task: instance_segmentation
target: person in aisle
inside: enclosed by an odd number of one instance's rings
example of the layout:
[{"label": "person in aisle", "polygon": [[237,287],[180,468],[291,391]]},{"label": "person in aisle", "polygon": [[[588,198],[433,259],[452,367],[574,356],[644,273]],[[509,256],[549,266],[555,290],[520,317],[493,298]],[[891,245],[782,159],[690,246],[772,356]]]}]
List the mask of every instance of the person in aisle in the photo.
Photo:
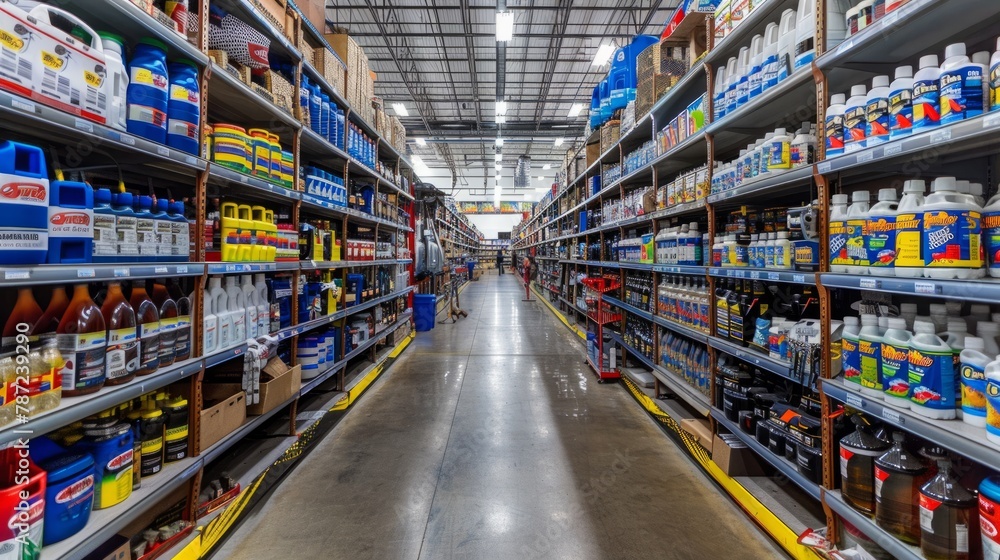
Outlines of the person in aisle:
[{"label": "person in aisle", "polygon": [[497,254],[497,268],[500,275],[504,274],[503,266],[504,262],[504,258],[503,249],[498,249]]},{"label": "person in aisle", "polygon": [[531,301],[530,294],[530,283],[534,275],[533,273],[536,269],[536,267],[533,255],[527,254],[523,260],[523,279],[526,292],[526,298],[522,301]]}]

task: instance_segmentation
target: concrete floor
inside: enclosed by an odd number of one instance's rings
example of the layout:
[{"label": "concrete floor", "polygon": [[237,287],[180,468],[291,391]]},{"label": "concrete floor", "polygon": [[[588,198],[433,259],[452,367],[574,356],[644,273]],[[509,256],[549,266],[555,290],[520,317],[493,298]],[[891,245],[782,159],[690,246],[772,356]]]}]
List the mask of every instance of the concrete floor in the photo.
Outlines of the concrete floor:
[{"label": "concrete floor", "polygon": [[522,303],[523,287],[513,276],[492,274],[469,286],[460,296],[469,318],[419,334],[402,357],[220,550],[219,558],[472,559],[632,559],[779,558],[784,557],[672,442],[619,385],[600,385],[585,364],[581,343],[539,303]]}]

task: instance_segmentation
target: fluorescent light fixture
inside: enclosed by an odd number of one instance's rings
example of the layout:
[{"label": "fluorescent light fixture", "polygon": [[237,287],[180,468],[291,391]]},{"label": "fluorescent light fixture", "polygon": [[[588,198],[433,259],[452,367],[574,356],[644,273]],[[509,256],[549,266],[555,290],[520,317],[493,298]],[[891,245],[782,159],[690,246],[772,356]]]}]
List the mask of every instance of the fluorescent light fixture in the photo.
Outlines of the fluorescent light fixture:
[{"label": "fluorescent light fixture", "polygon": [[412,162],[414,166],[421,165],[425,164],[424,163],[422,159],[419,155],[413,155],[411,158],[411,162]]},{"label": "fluorescent light fixture", "polygon": [[497,172],[501,171],[502,167],[503,166],[499,163],[496,163],[494,167]]},{"label": "fluorescent light fixture", "polygon": [[495,161],[497,162],[501,162],[502,160],[502,154],[500,153],[496,153],[495,156]]},{"label": "fluorescent light fixture", "polygon": [[393,103],[392,107],[397,116],[404,117],[408,117],[409,115],[408,111],[406,107],[403,103]]},{"label": "fluorescent light fixture", "polygon": [[501,180],[501,175],[497,174],[495,177],[496,186],[494,187],[497,189],[499,189],[499,184]]},{"label": "fluorescent light fixture", "polygon": [[511,12],[496,12],[496,40],[499,42],[506,42],[512,40],[514,28],[514,14]]},{"label": "fluorescent light fixture", "polygon": [[592,63],[593,66],[602,66],[609,63],[616,49],[615,45],[606,43],[600,45],[596,53]]},{"label": "fluorescent light fixture", "polygon": [[501,138],[496,138],[495,143],[496,146],[498,147],[502,147],[504,144],[504,140]]},{"label": "fluorescent light fixture", "polygon": [[578,117],[582,112],[583,108],[582,104],[577,103],[572,105],[568,113],[568,117],[573,118]]},{"label": "fluorescent light fixture", "polygon": [[416,144],[420,146],[426,146],[426,140],[423,138],[418,137],[418,138],[415,139]]},{"label": "fluorescent light fixture", "polygon": [[554,146],[557,147],[561,146],[564,142],[564,138],[561,137],[554,140]]},{"label": "fluorescent light fixture", "polygon": [[545,170],[550,170],[551,168],[551,164],[545,164],[542,169]]},{"label": "fluorescent light fixture", "polygon": [[496,115],[502,116],[507,114],[508,106],[506,101],[501,100],[496,102],[495,109]]},{"label": "fluorescent light fixture", "polygon": [[543,176],[539,176],[536,178],[540,181],[544,181],[545,179],[545,177]]},{"label": "fluorescent light fixture", "polygon": [[493,204],[496,210],[499,211],[501,204],[501,196],[499,192],[495,192],[494,197]]},{"label": "fluorescent light fixture", "polygon": [[496,117],[495,115],[495,122],[498,124],[504,124],[508,121],[507,120],[506,116],[501,115],[497,115]]}]

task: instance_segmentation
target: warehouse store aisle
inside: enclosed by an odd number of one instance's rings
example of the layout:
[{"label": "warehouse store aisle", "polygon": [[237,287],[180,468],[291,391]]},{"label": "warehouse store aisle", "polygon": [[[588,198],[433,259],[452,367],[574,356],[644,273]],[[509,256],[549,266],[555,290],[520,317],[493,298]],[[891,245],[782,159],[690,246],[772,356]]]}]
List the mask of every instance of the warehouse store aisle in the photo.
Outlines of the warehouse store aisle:
[{"label": "warehouse store aisle", "polygon": [[236,533],[216,557],[234,558],[467,559],[526,559],[731,558],[778,558],[783,556],[636,405],[626,391],[614,385],[600,385],[584,363],[580,342],[539,303],[522,303],[523,287],[516,277],[493,274],[469,286],[460,296],[469,318],[419,334],[404,355]]}]

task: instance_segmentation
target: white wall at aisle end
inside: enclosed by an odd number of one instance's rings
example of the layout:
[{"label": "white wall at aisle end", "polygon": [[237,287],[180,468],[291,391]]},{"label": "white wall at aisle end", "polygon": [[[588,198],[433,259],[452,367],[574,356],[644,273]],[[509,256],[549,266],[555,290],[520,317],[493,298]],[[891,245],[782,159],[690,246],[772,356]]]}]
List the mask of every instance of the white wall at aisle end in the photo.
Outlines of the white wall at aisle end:
[{"label": "white wall at aisle end", "polygon": [[522,220],[522,214],[471,214],[467,216],[472,224],[476,226],[486,239],[497,239],[499,232],[510,232],[516,224]]}]

